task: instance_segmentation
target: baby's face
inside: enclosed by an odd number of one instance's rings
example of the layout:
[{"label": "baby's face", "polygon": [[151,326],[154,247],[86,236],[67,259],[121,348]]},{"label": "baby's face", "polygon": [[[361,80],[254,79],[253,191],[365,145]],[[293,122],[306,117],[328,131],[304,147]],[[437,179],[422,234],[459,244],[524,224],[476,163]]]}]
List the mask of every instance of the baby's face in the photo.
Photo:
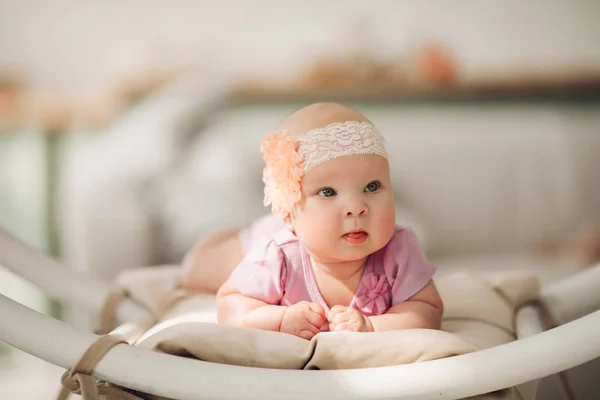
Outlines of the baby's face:
[{"label": "baby's face", "polygon": [[352,155],[333,159],[313,167],[304,175],[302,183],[302,199],[299,204],[296,215],[292,222],[295,233],[305,248],[319,261],[330,263],[360,260],[385,246],[391,238],[395,227],[395,213],[388,161],[383,157],[376,155]]}]

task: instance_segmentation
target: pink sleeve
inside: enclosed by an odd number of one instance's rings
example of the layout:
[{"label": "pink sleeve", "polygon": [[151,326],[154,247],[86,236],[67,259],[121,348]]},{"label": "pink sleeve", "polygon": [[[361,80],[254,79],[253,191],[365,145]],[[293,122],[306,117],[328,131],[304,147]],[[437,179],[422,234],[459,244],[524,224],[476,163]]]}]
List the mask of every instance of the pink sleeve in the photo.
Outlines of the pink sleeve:
[{"label": "pink sleeve", "polygon": [[232,273],[230,279],[236,288],[242,295],[260,300],[270,304],[279,304],[283,294],[284,282],[285,274],[283,273],[285,266],[281,249],[272,239],[263,239],[256,243],[241,262]]},{"label": "pink sleeve", "polygon": [[389,283],[392,283],[391,300],[391,305],[393,306],[407,300],[416,294],[427,285],[432,278],[435,272],[435,268],[426,258],[415,234],[409,229],[400,229],[395,232],[394,236],[388,245],[387,251],[385,255],[384,264]]},{"label": "pink sleeve", "polygon": [[239,234],[243,249],[245,255],[254,245],[264,239],[270,237],[277,232],[286,227],[280,217],[270,213],[257,219],[249,226],[242,230]]}]

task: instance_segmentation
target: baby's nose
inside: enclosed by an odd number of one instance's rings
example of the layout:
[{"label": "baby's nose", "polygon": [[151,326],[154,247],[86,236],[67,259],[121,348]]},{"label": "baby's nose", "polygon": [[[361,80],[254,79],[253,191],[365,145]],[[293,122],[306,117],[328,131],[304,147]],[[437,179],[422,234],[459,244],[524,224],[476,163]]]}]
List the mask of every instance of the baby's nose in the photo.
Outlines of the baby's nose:
[{"label": "baby's nose", "polygon": [[368,211],[368,209],[365,203],[360,201],[356,201],[351,204],[348,207],[346,214],[346,216],[350,217],[351,216],[362,216],[367,215]]}]

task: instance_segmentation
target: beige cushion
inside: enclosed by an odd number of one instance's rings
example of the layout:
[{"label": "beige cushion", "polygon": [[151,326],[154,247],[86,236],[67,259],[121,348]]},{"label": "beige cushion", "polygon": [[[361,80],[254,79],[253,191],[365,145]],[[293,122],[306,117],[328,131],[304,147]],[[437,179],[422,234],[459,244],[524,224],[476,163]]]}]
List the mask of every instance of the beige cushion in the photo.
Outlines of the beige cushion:
[{"label": "beige cushion", "polygon": [[244,366],[284,369],[342,369],[374,367],[395,365],[432,360],[475,351],[475,347],[449,332],[430,330],[411,330],[375,333],[337,333],[325,332],[308,341],[289,334],[225,326],[212,323],[196,322],[192,319],[180,320],[173,324],[171,319],[161,323],[137,342],[137,346],[182,356],[190,356],[207,361]]},{"label": "beige cushion", "polygon": [[[220,325],[216,324],[216,306],[213,294],[189,294],[178,288],[179,271],[177,267],[164,266],[151,269],[128,270],[120,275],[117,282],[130,296],[154,312],[160,322],[148,331],[137,341],[136,346],[212,362],[244,366],[285,369],[344,369],[388,366],[433,360],[463,354],[509,342],[516,338],[513,323],[516,306],[538,296],[539,284],[534,276],[522,274],[499,274],[483,276],[467,271],[459,271],[439,277],[436,282],[445,305],[445,314],[441,331],[421,329],[370,333],[340,333],[322,332],[309,341],[288,334]],[[501,392],[500,398],[512,398],[514,389]]]}]

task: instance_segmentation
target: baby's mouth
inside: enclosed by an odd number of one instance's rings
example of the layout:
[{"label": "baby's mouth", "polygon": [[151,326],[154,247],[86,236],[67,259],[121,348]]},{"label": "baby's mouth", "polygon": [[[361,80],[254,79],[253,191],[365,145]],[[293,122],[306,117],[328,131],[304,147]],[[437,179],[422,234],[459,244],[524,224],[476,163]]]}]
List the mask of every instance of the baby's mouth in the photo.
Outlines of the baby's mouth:
[{"label": "baby's mouth", "polygon": [[360,244],[367,240],[368,234],[368,233],[362,230],[353,230],[343,235],[343,237],[348,243],[353,244]]}]

